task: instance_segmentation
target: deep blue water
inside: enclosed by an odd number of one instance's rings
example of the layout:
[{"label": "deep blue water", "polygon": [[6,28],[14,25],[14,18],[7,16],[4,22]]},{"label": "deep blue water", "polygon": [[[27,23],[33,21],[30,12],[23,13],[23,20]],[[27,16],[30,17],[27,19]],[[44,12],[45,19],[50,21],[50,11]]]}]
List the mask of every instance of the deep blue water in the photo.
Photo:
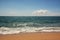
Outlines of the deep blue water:
[{"label": "deep blue water", "polygon": [[30,27],[60,27],[60,16],[0,16],[0,27],[27,27],[25,26]]}]

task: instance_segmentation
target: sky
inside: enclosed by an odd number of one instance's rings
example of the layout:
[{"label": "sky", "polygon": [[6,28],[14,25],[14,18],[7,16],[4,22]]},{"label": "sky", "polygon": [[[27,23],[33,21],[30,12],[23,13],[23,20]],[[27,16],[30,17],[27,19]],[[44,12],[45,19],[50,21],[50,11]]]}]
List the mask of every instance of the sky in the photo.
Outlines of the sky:
[{"label": "sky", "polygon": [[0,0],[0,16],[60,16],[60,0]]}]

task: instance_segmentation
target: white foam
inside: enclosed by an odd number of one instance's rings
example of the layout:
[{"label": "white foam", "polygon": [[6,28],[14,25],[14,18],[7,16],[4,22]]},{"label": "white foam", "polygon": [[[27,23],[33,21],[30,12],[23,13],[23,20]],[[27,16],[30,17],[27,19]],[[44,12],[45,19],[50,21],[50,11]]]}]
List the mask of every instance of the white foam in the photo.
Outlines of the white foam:
[{"label": "white foam", "polygon": [[23,33],[26,32],[60,32],[60,27],[37,27],[39,28],[33,27],[25,27],[13,28],[1,27],[0,28],[0,34],[15,34],[23,32]]},{"label": "white foam", "polygon": [[60,30],[43,30],[40,32],[60,32]]}]

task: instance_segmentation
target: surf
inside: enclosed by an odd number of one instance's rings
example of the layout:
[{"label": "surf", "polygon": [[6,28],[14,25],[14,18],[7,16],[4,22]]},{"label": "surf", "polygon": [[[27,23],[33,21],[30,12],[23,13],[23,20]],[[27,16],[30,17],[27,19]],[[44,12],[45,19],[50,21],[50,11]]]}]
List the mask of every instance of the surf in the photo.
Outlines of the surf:
[{"label": "surf", "polygon": [[0,27],[0,34],[4,34],[2,35],[7,34],[14,34],[23,33],[36,32],[60,32],[60,27],[25,27],[13,28],[4,27]]}]

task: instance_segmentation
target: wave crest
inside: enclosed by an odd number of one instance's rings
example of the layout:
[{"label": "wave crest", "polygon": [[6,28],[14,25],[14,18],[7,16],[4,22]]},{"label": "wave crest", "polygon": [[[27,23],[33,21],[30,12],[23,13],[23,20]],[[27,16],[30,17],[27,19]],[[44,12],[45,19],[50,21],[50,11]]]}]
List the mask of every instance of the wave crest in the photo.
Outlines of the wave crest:
[{"label": "wave crest", "polygon": [[4,27],[0,27],[0,34],[15,34],[19,33],[23,32],[21,33],[28,32],[60,32],[60,27],[25,27],[13,28]]}]

